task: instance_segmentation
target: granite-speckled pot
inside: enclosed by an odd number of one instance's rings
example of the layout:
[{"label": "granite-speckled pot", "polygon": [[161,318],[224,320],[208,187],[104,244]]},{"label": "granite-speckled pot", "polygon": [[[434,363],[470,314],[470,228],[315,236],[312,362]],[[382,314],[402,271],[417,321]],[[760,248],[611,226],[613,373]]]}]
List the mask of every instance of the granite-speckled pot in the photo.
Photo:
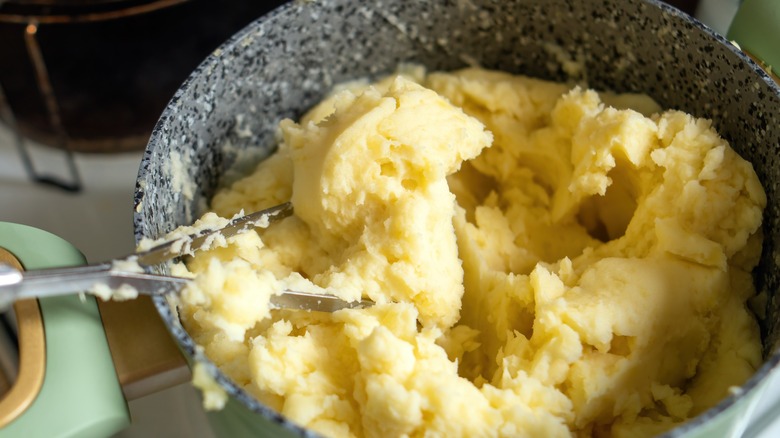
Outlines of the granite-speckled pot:
[{"label": "granite-speckled pot", "polygon": [[[401,62],[417,62],[431,69],[453,69],[473,64],[555,80],[585,80],[594,88],[648,93],[665,108],[676,108],[713,120],[718,131],[731,142],[735,149],[752,162],[767,191],[764,252],[755,280],[758,289],[769,291],[765,318],[761,322],[766,363],[744,386],[711,410],[668,434],[723,435],[738,432],[746,425],[738,420],[750,410],[780,358],[776,348],[780,335],[777,298],[778,274],[776,263],[780,256],[780,206],[777,193],[780,180],[780,88],[733,45],[684,14],[655,0],[538,0],[402,1],[364,2],[341,0],[321,0],[289,3],[247,27],[207,58],[175,95],[156,126],[140,168],[136,193],[135,238],[160,236],[179,225],[190,223],[202,212],[215,189],[272,152],[277,123],[284,117],[295,117],[317,102],[334,83],[392,71]],[[228,425],[231,435],[254,429],[255,436],[283,434],[308,434],[253,399],[207,362],[208,369],[233,397],[227,409],[216,417],[215,426]],[[163,298],[154,300],[160,313],[184,351],[196,360],[205,361]],[[586,66],[579,72],[565,67],[571,59]],[[185,170],[181,176],[171,173],[176,166]]]}]

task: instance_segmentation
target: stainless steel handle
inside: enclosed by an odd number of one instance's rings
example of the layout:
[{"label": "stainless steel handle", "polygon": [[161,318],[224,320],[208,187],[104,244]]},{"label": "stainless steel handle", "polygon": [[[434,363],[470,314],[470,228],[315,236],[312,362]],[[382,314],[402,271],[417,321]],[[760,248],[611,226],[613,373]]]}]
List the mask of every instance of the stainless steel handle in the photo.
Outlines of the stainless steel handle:
[{"label": "stainless steel handle", "polygon": [[95,265],[35,270],[23,272],[4,264],[0,264],[0,308],[20,299],[55,296],[90,291],[100,286],[115,290],[123,286],[132,287],[142,294],[153,295],[177,292],[186,285],[189,280],[183,278],[115,270],[109,262]]}]

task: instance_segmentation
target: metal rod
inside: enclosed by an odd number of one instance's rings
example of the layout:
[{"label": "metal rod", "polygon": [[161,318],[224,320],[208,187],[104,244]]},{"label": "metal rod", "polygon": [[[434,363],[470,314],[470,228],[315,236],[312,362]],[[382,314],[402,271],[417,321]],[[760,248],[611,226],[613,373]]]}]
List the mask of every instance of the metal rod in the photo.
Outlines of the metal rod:
[{"label": "metal rod", "polygon": [[[16,14],[4,14],[0,13],[0,22],[23,24],[32,21],[42,24],[60,24],[104,21],[107,20],[123,18],[136,15],[144,14],[190,1],[192,0],[160,0],[155,2],[129,7],[124,9],[107,11],[76,14],[62,14],[52,15],[38,14],[34,15]],[[2,4],[2,0],[0,0],[0,7]]]},{"label": "metal rod", "polygon": [[28,152],[22,143],[18,142],[22,159],[30,174],[37,182],[58,187],[71,192],[79,192],[82,187],[80,175],[75,162],[74,154],[70,149],[67,134],[62,123],[59,105],[56,99],[45,62],[37,38],[38,26],[37,22],[30,22],[26,27],[24,33],[26,47],[35,71],[38,87],[45,104],[50,125],[55,132],[60,148],[64,151],[65,159],[69,174],[69,181],[51,175],[39,175],[36,171]]},{"label": "metal rod", "polygon": [[34,173],[34,170],[28,153],[24,146],[24,140],[17,126],[14,114],[7,100],[2,84],[0,84],[0,119],[3,119],[9,127],[13,133],[15,142],[24,166],[28,176],[33,177]]},{"label": "metal rod", "polygon": [[4,91],[0,83],[0,117],[6,122],[13,133],[14,137],[14,142],[16,146],[24,168],[28,177],[37,181],[37,176],[29,153],[25,146],[24,139],[18,128],[14,114],[5,96]]}]

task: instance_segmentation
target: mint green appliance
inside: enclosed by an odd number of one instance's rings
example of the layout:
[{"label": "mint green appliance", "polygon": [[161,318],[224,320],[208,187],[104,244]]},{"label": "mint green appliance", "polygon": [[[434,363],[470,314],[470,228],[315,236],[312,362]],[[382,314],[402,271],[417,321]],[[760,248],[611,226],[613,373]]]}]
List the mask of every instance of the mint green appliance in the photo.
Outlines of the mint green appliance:
[{"label": "mint green appliance", "polygon": [[[107,437],[130,425],[130,415],[116,373],[94,297],[82,297],[71,295],[37,300],[44,335],[43,342],[27,339],[33,344],[32,349],[43,354],[27,354],[28,346],[20,343],[21,357],[19,378],[3,402],[20,386],[25,386],[26,394],[20,395],[21,403],[15,406],[1,404],[0,415],[4,424],[0,431],[0,437]],[[79,265],[85,263],[83,255],[66,241],[50,233],[23,225],[0,222],[0,247],[15,257],[24,269],[32,269]],[[25,371],[41,366],[44,374],[41,382],[29,382],[36,377],[26,378]],[[43,359],[44,363],[31,363]]]}]

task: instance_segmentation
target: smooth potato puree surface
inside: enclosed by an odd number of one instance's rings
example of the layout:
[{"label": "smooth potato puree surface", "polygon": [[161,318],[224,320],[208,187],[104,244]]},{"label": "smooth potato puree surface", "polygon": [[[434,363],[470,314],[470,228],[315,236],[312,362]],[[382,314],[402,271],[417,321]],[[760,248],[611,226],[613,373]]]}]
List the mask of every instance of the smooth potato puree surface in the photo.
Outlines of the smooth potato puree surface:
[{"label": "smooth potato puree surface", "polygon": [[[265,229],[231,238],[226,246],[199,253],[179,273],[196,276],[194,284],[183,292],[181,313],[186,327],[206,353],[237,384],[296,423],[329,436],[485,436],[650,435],[667,430],[710,407],[752,374],[761,362],[759,329],[745,302],[755,294],[750,273],[760,257],[760,225],[766,197],[750,164],[738,156],[707,122],[676,111],[661,111],[647,96],[616,96],[498,72],[471,69],[430,75],[414,69],[371,85],[346,85],[297,122],[283,121],[281,147],[250,175],[217,194],[202,224],[293,200],[295,215]],[[285,288],[331,293],[350,300],[364,296],[378,303],[373,308],[326,313],[268,310],[269,297]]]}]

